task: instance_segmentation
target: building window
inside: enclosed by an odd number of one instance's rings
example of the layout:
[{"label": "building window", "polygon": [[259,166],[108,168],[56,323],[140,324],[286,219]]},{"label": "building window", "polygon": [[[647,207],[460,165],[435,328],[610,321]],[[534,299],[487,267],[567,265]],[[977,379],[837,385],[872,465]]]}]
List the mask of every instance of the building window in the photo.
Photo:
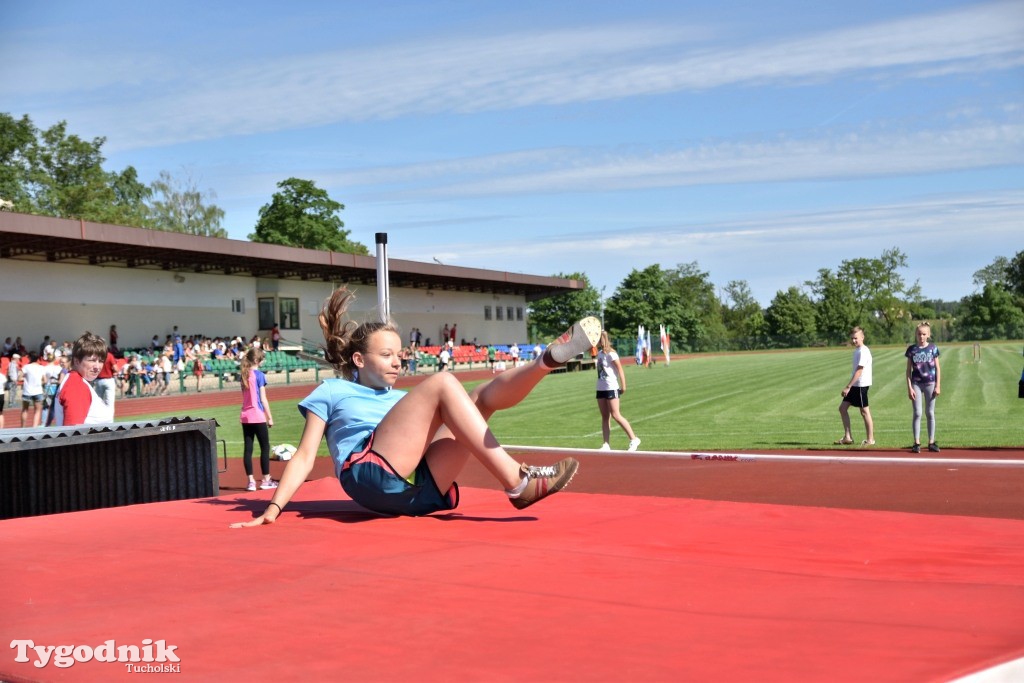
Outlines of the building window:
[{"label": "building window", "polygon": [[268,330],[272,328],[276,322],[275,313],[275,302],[273,298],[267,297],[258,298],[259,325],[259,329]]},{"label": "building window", "polygon": [[279,298],[279,310],[280,314],[279,319],[281,329],[295,330],[300,329],[299,318],[299,302],[297,298]]},{"label": "building window", "polygon": [[484,318],[486,322],[492,320],[492,310],[491,306],[487,305],[484,308]]},{"label": "building window", "polygon": [[514,310],[513,307],[509,306],[508,308],[507,306],[507,320],[509,321],[513,321]]},{"label": "building window", "polygon": [[517,307],[516,310],[516,320],[519,321],[523,321],[523,308],[521,307]]},{"label": "building window", "polygon": [[495,307],[496,311],[496,319],[500,321],[503,320],[503,314],[504,310],[502,306],[497,306]]},{"label": "building window", "polygon": [[245,310],[244,299],[231,299],[231,312],[236,313],[244,314]]}]

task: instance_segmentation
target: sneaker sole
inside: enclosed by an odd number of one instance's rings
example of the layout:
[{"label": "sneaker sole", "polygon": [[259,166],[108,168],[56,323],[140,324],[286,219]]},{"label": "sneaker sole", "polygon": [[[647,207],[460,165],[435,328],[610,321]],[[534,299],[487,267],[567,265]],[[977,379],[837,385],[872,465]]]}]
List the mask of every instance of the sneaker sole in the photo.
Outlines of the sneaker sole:
[{"label": "sneaker sole", "polygon": [[594,317],[588,317],[576,322],[570,330],[571,334],[569,340],[551,345],[550,350],[551,359],[561,366],[578,355],[587,351],[596,345],[600,339],[601,327],[600,319]]},{"label": "sneaker sole", "polygon": [[514,507],[518,509],[524,509],[535,503],[560,491],[567,487],[574,477],[579,467],[579,462],[574,459],[568,471],[568,476],[564,476],[543,496],[527,502],[523,501],[519,498],[510,499]]}]

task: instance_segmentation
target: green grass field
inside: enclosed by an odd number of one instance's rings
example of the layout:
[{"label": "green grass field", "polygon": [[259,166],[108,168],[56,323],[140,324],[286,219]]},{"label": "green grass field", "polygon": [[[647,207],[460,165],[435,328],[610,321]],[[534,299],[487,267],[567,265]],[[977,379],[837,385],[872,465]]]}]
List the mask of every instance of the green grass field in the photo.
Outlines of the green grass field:
[{"label": "green grass field", "polygon": [[[839,414],[840,391],[850,376],[851,349],[824,349],[696,356],[642,370],[625,358],[628,390],[622,401],[622,411],[643,441],[643,450],[756,450],[830,448],[842,432]],[[972,345],[941,345],[942,392],[937,404],[937,442],[944,447],[1018,447],[1024,443],[1024,402],[1016,396],[1023,361],[1020,342],[984,344],[982,362],[974,362]],[[492,429],[501,442],[513,444],[595,448],[601,445],[600,423],[594,395],[594,372],[557,374],[545,379],[521,405],[492,417]],[[894,448],[911,444],[911,407],[905,389],[905,347],[874,347],[874,381],[870,396],[878,448]],[[191,417],[210,417],[219,420],[218,436],[227,441],[229,455],[239,456],[242,448],[237,406],[190,412]],[[271,432],[272,443],[298,443],[303,424],[293,402],[274,402],[276,425]],[[856,408],[851,408],[854,438],[858,443],[864,437],[863,422]],[[625,448],[628,439],[613,422],[612,448]],[[167,415],[162,414],[135,418],[140,420]]]}]

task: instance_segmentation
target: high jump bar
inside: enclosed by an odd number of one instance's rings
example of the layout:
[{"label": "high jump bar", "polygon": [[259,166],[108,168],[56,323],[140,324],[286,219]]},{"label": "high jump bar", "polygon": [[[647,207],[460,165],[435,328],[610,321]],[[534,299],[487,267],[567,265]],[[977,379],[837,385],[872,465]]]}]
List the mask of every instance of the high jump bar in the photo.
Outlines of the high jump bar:
[{"label": "high jump bar", "polygon": [[505,451],[527,453],[544,453],[556,455],[607,455],[664,458],[695,461],[748,462],[803,462],[853,464],[887,464],[1004,467],[1024,467],[1024,459],[986,459],[919,457],[859,457],[828,455],[793,455],[758,453],[713,453],[670,451],[642,451],[604,450],[577,448],[560,448],[514,445],[503,445]]}]

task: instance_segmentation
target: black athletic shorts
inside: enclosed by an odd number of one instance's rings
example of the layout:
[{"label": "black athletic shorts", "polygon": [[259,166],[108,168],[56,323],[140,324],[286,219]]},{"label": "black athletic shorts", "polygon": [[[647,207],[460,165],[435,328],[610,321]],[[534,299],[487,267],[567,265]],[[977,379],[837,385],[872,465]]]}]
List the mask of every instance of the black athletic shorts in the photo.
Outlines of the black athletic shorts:
[{"label": "black athletic shorts", "polygon": [[864,408],[869,407],[868,395],[869,387],[862,387],[854,386],[849,391],[844,399],[844,401],[855,407]]}]

